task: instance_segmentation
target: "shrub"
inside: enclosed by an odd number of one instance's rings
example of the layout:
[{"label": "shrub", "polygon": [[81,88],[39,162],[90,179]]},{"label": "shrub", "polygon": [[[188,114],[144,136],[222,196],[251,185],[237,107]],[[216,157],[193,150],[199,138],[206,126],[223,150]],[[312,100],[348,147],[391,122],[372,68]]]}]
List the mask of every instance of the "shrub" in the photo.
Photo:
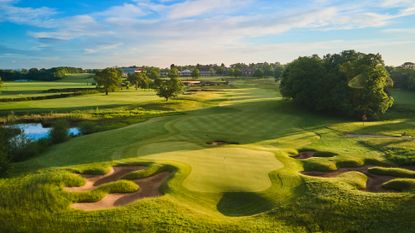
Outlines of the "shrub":
[{"label": "shrub", "polygon": [[87,121],[83,122],[79,125],[79,128],[82,134],[85,135],[93,133],[97,131],[96,125],[93,122]]},{"label": "shrub", "polygon": [[53,125],[52,129],[50,133],[50,139],[53,144],[56,144],[64,142],[68,140],[69,138],[68,131],[69,125],[67,121],[65,120],[57,120]]}]

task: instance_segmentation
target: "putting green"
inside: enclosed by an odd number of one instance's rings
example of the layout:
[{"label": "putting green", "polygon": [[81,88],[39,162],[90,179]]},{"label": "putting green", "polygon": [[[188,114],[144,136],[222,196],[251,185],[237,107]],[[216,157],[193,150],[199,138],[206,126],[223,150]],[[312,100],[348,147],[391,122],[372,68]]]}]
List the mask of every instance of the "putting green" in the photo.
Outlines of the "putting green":
[{"label": "putting green", "polygon": [[[265,190],[271,186],[271,182],[268,175],[271,171],[279,169],[283,167],[282,163],[276,159],[273,153],[236,147],[220,147],[216,148],[193,150],[186,151],[186,150],[162,153],[145,156],[143,158],[155,160],[170,160],[184,163],[191,166],[191,172],[182,185],[188,189],[193,191],[214,193],[231,192],[257,192]],[[147,145],[153,147],[167,146],[155,144]]]}]

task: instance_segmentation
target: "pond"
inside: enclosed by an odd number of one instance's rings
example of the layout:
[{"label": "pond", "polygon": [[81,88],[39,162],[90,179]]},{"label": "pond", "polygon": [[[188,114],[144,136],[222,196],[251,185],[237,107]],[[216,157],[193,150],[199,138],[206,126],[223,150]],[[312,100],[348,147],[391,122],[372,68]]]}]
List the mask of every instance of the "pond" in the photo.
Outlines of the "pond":
[{"label": "pond", "polygon": [[[27,139],[34,141],[50,137],[49,136],[49,132],[52,130],[51,129],[50,127],[45,127],[40,123],[22,123],[24,124],[19,124],[9,125],[8,127],[20,129]],[[80,135],[80,131],[79,128],[72,127],[74,128],[68,128],[68,135],[72,136],[76,136]]]}]

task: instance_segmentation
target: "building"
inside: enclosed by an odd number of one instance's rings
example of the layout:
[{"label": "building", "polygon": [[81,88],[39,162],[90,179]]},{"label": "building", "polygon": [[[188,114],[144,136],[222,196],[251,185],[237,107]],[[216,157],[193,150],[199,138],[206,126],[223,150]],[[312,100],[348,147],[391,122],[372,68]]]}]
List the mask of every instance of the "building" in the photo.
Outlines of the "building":
[{"label": "building", "polygon": [[124,78],[125,77],[129,76],[128,75],[136,73],[140,73],[144,71],[144,68],[142,67],[125,67],[121,68]]},{"label": "building", "polygon": [[180,76],[184,77],[188,77],[192,76],[192,71],[188,70],[190,69],[185,69],[187,70],[180,71]]}]

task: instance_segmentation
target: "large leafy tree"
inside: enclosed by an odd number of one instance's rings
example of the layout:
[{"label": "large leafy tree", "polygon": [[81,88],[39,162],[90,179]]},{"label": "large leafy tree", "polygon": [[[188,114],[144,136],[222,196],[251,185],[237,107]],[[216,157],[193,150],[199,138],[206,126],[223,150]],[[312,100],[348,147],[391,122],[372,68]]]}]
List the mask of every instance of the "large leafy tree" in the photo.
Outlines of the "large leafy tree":
[{"label": "large leafy tree", "polygon": [[393,99],[387,91],[387,88],[393,85],[386,70],[381,56],[377,54],[365,54],[352,51],[345,51],[340,54],[327,55],[322,59],[316,55],[311,57],[301,57],[288,64],[282,76],[280,88],[281,92],[284,97],[292,98],[296,102],[313,110],[343,113],[358,117],[378,118],[388,110],[393,105]]},{"label": "large leafy tree", "polygon": [[116,90],[116,88],[118,88],[122,81],[122,72],[120,69],[116,68],[107,68],[103,70],[98,72],[94,78],[98,85],[104,89],[106,96],[111,90],[111,92]]},{"label": "large leafy tree", "polygon": [[167,102],[170,98],[175,97],[177,97],[183,90],[183,85],[179,79],[177,78],[171,78],[167,80],[165,80],[157,79],[154,83],[154,88],[156,89],[158,97],[163,97]]},{"label": "large leafy tree", "polygon": [[135,87],[135,89],[141,88],[143,89],[147,89],[150,87],[151,83],[151,81],[145,72],[138,72],[140,73],[129,74],[127,78],[130,83]]}]

